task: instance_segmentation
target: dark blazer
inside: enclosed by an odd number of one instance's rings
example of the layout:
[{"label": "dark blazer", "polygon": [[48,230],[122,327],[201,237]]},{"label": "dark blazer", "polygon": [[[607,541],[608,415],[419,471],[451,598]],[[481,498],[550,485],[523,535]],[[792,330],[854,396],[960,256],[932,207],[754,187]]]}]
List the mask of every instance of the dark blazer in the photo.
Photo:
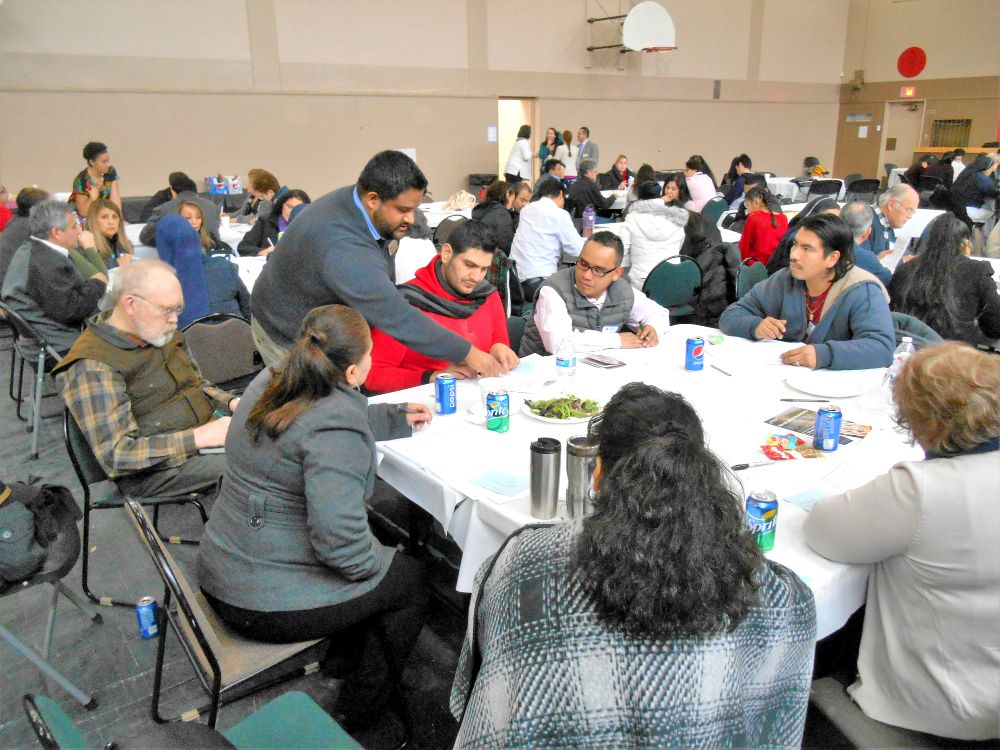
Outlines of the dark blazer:
[{"label": "dark blazer", "polygon": [[572,201],[574,217],[579,218],[586,206],[591,205],[598,211],[608,209],[615,201],[614,195],[605,198],[596,182],[580,175],[569,188],[568,198]]},{"label": "dark blazer", "polygon": [[278,217],[274,211],[269,211],[264,217],[260,216],[238,245],[236,250],[240,256],[256,256],[264,250],[277,245],[279,232]]},{"label": "dark blazer", "polygon": [[[959,256],[954,259],[950,275],[952,283],[952,298],[957,318],[954,328],[949,329],[937,321],[923,320],[944,338],[963,341],[975,345],[990,343],[1000,338],[1000,298],[992,275],[993,269],[989,263]],[[900,262],[889,283],[890,307],[893,311],[914,314],[903,302],[903,295],[911,280],[921,271],[919,257],[909,262]]]},{"label": "dark blazer", "polygon": [[199,550],[198,576],[201,588],[227,604],[257,611],[285,611],[317,608],[349,601],[373,590],[387,572],[395,550],[379,543],[369,528],[365,501],[373,492],[376,464],[375,440],[410,436],[405,414],[390,404],[368,405],[366,397],[342,384],[297,417],[277,440],[264,436],[254,444],[245,425],[248,416],[273,376],[269,367],[255,378],[238,404],[226,441],[226,472]]},{"label": "dark blazer", "polygon": [[203,270],[208,293],[211,312],[238,315],[246,319],[250,319],[250,294],[240,277],[237,267],[231,262],[226,254],[206,255],[203,260]]}]

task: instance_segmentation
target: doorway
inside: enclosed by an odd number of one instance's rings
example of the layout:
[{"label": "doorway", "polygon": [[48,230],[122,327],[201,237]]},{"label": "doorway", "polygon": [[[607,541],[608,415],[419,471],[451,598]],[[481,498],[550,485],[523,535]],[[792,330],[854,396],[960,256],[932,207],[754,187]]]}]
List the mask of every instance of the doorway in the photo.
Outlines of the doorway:
[{"label": "doorway", "polygon": [[925,101],[890,101],[886,104],[879,164],[893,163],[900,167],[908,167],[913,163],[915,151],[919,150],[923,142],[922,131]]},{"label": "doorway", "polygon": [[538,153],[534,144],[538,143],[536,118],[537,110],[537,99],[529,98],[514,98],[500,97],[498,101],[498,176],[502,178],[512,148],[516,140],[517,132],[522,125],[529,124],[532,128],[532,171],[533,181],[537,176],[539,166],[534,155]]}]

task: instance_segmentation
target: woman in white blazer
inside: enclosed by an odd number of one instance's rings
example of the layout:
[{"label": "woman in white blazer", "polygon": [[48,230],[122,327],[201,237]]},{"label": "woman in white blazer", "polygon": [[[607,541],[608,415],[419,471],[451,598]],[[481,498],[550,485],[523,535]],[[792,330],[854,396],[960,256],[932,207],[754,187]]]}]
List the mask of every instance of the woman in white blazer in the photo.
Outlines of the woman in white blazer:
[{"label": "woman in white blazer", "polygon": [[524,180],[531,180],[531,165],[532,151],[530,143],[531,131],[531,126],[526,124],[521,126],[517,134],[517,138],[512,147],[505,170],[505,178],[509,185]]},{"label": "woman in white blazer", "polygon": [[870,718],[905,728],[961,740],[993,739],[1000,735],[1000,513],[1000,358],[959,342],[948,342],[916,352],[901,370],[893,386],[898,422],[926,452],[926,460],[896,464],[889,473],[853,490],[820,500],[804,521],[806,542],[824,557],[845,563],[872,564],[858,664],[858,679],[848,690]]},{"label": "woman in white blazer", "polygon": [[681,207],[667,206],[662,197],[662,189],[657,181],[646,181],[637,184],[637,200],[631,204],[624,223],[623,240],[629,248],[631,266],[628,273],[628,279],[632,286],[641,291],[646,278],[656,265],[668,257],[678,255],[685,239],[684,229],[689,216],[688,211]]}]

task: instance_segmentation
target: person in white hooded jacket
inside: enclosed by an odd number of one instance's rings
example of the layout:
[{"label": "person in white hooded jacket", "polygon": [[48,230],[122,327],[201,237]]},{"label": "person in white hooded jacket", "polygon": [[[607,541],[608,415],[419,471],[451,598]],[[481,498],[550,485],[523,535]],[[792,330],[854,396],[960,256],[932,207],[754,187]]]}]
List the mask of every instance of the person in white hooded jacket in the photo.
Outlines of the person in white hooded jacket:
[{"label": "person in white hooded jacket", "polygon": [[656,265],[668,257],[678,255],[685,238],[684,228],[689,215],[685,209],[667,205],[662,198],[662,189],[657,181],[641,182],[637,187],[637,200],[631,204],[621,235],[629,250],[631,263],[628,278],[634,288],[641,290],[646,278]]}]

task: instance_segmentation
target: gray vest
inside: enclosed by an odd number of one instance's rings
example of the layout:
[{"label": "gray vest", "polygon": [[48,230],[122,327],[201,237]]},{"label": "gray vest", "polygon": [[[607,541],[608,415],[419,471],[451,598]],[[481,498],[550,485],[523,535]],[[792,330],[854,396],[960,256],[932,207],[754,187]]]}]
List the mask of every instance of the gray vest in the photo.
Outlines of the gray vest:
[{"label": "gray vest", "polygon": [[[575,288],[574,279],[575,267],[558,271],[547,279],[539,288],[552,287],[565,302],[574,330],[602,330],[607,326],[613,326],[620,331],[634,304],[634,291],[630,284],[623,278],[616,279],[608,288],[604,306],[600,309]],[[528,318],[519,350],[520,357],[534,353],[547,354],[533,316]]]}]

